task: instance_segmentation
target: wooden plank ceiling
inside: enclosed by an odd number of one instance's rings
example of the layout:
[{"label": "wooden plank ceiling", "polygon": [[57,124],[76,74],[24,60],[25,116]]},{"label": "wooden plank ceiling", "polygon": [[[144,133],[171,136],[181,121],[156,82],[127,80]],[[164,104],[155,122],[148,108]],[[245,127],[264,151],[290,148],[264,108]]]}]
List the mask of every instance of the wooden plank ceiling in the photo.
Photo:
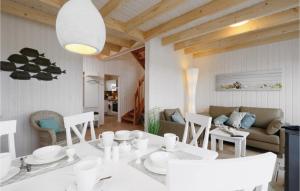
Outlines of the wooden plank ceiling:
[{"label": "wooden plank ceiling", "polygon": [[[107,37],[105,46],[98,58],[112,57],[133,50],[138,49],[148,40],[158,36],[162,37],[162,45],[174,45],[174,51],[183,50],[185,54],[193,54],[194,57],[200,57],[257,45],[295,38],[299,38],[299,0],[200,0],[196,1],[190,0],[93,0],[103,17],[107,30]],[[65,0],[1,0],[1,11],[10,14],[52,26],[54,27],[57,13],[61,7],[65,2]],[[246,24],[234,27],[229,26],[243,21],[248,21]]]}]

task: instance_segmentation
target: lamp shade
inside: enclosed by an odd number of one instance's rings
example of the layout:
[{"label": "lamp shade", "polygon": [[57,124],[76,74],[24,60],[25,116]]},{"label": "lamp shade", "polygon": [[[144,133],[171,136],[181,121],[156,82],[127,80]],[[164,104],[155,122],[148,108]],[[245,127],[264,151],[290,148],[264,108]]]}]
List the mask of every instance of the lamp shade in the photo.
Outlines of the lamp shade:
[{"label": "lamp shade", "polygon": [[106,37],[106,32],[104,22],[102,17],[97,9],[91,1],[92,0],[68,0],[59,11],[56,21],[56,32],[59,43],[67,50],[75,53],[87,55],[94,55],[98,53],[103,49]]},{"label": "lamp shade", "polygon": [[187,70],[187,74],[188,92],[188,111],[191,113],[196,113],[196,90],[198,78],[199,69],[197,68],[190,68]]}]

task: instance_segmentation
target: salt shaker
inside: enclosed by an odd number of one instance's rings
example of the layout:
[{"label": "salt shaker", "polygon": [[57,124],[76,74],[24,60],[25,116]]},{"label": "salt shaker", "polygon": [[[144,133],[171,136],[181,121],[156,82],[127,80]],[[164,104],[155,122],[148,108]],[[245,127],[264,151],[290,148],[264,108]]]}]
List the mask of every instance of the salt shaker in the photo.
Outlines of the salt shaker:
[{"label": "salt shaker", "polygon": [[119,146],[118,145],[114,145],[112,148],[112,159],[115,163],[116,162],[119,160]]},{"label": "salt shaker", "polygon": [[105,146],[104,149],[104,157],[106,161],[110,161],[111,159],[111,146]]}]

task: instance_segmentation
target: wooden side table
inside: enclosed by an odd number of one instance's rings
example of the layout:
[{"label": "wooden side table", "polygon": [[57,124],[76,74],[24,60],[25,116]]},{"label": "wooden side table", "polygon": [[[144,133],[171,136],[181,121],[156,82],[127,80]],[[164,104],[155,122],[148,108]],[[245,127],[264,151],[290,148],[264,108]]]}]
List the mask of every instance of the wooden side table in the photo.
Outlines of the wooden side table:
[{"label": "wooden side table", "polygon": [[216,151],[216,143],[218,139],[219,146],[219,150],[222,151],[223,149],[223,141],[226,141],[231,142],[235,144],[235,157],[237,158],[242,156],[246,156],[246,139],[249,134],[248,132],[241,131],[235,130],[237,134],[242,135],[242,137],[232,137],[227,133],[223,131],[219,128],[213,129],[215,130],[210,131],[211,139],[211,149],[215,151]]}]

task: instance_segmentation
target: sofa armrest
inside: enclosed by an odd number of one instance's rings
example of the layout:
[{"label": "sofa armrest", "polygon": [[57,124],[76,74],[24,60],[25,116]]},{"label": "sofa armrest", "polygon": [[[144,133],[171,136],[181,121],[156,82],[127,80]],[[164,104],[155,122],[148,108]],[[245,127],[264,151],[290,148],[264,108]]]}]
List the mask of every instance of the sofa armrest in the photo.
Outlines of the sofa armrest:
[{"label": "sofa armrest", "polygon": [[177,135],[179,138],[181,142],[183,136],[185,125],[183,124],[178,123],[170,121],[164,120],[160,120],[160,128],[158,134],[158,135],[162,136],[166,133],[173,133]]},{"label": "sofa armrest", "polygon": [[284,154],[285,150],[285,130],[284,128],[280,128],[279,135],[280,141],[279,150],[279,154],[281,158],[283,154]]}]

